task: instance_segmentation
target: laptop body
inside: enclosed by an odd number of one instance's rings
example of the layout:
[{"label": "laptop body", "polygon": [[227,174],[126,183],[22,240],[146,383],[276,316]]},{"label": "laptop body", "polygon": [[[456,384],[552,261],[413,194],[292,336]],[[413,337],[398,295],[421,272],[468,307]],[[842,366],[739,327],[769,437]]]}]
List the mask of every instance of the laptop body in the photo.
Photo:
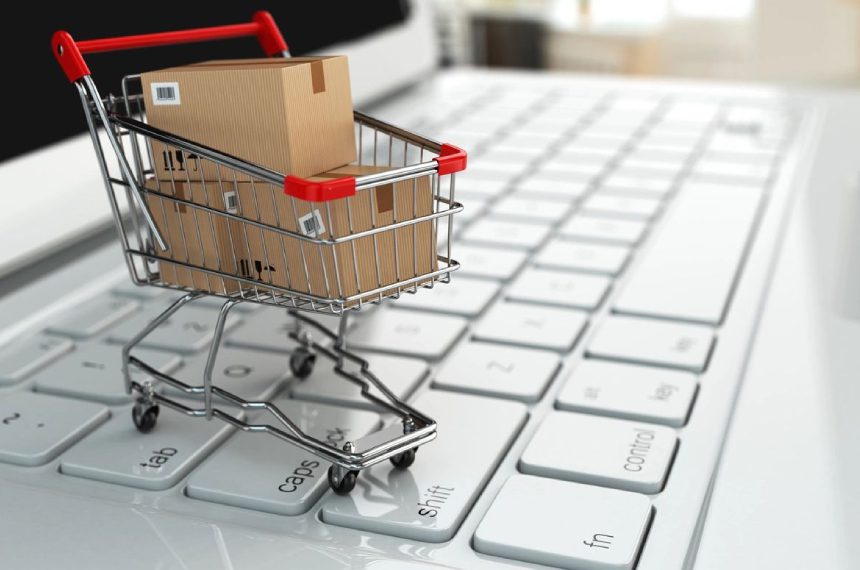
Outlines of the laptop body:
[{"label": "laptop body", "polygon": [[[774,103],[793,120],[779,167],[743,249],[743,263],[705,368],[696,374],[694,395],[680,426],[635,420],[676,438],[658,489],[628,489],[642,483],[583,479],[590,466],[549,470],[531,445],[552,414],[599,418],[598,429],[614,419],[630,420],[629,411],[588,408],[563,395],[590,350],[607,362],[591,344],[611,317],[632,312],[613,308],[614,291],[624,291],[674,219],[671,208],[695,211],[696,201],[677,201],[687,190],[678,191],[655,221],[599,306],[588,311],[590,323],[534,401],[522,405],[526,416],[495,456],[450,539],[403,538],[401,531],[336,517],[324,496],[302,515],[288,516],[188,496],[196,473],[204,471],[228,443],[214,444],[178,482],[158,492],[72,473],[73,453],[109,425],[100,424],[49,461],[31,467],[0,461],[3,557],[13,566],[132,567],[239,567],[282,564],[300,567],[587,567],[603,564],[557,545],[556,559],[536,553],[533,539],[498,544],[507,529],[490,524],[506,507],[513,479],[524,493],[547,481],[560,481],[559,498],[600,511],[591,500],[592,486],[647,498],[646,510],[635,515],[643,526],[632,562],[637,568],[851,567],[853,545],[847,539],[857,527],[850,444],[858,426],[851,413],[854,327],[853,204],[852,126],[857,119],[854,94],[820,92],[788,97],[773,88],[456,70],[429,75],[435,58],[419,48],[431,39],[429,12],[417,2],[407,23],[355,48],[336,46],[330,51],[349,54],[359,103],[398,87],[394,72],[375,77],[360,54],[409,53],[401,80],[418,84],[369,108],[396,123],[446,135],[492,100],[496,91],[516,93],[504,108],[531,113],[527,97],[549,93],[578,101],[583,94],[598,106],[606,93],[639,101],[673,96],[686,102],[737,101],[758,108]],[[60,177],[33,203],[23,202],[3,223],[5,243],[27,242],[27,247],[11,248],[3,263],[7,293],[0,301],[5,344],[53,327],[77,305],[106,296],[149,303],[122,290],[125,276],[117,244],[104,238],[107,208],[89,141],[81,137],[3,165],[4,184],[23,185],[22,171],[38,163],[63,161],[76,178]],[[473,227],[486,218],[532,227],[542,225],[496,204],[510,204],[508,193],[482,192],[481,175],[458,184],[465,204],[486,213],[465,223],[460,243],[475,250],[517,249],[516,245],[497,244]],[[469,389],[468,401],[481,409],[513,410],[510,397],[486,396],[496,388],[463,387],[459,377],[444,381],[441,375],[451,351],[417,382],[416,396],[438,389],[451,398]],[[475,138],[474,172],[499,169],[496,157],[517,154],[540,139],[537,126],[501,151]],[[496,283],[491,303],[512,302],[545,309],[547,300],[527,301],[513,289],[521,276],[477,279],[464,264],[463,280]],[[23,392],[57,395],[43,372],[61,364],[62,358],[0,387],[5,398]],[[445,102],[453,128],[426,111],[428,94],[447,101],[477,94],[467,109]],[[591,203],[597,218],[637,222],[643,215],[618,210],[624,206]],[[613,118],[590,144],[609,144],[626,126]],[[384,481],[363,491],[378,503],[397,505]],[[538,208],[534,213],[564,233],[569,222]],[[107,405],[110,422],[130,422],[122,405]],[[584,541],[617,547],[596,527]],[[420,318],[433,310],[415,306],[394,310]],[[495,307],[485,306],[467,320],[477,326]],[[716,185],[738,186],[731,173],[718,172]],[[526,192],[534,204],[557,203],[534,190]],[[572,516],[565,520],[580,532],[590,519]],[[93,339],[72,340],[71,355]],[[557,260],[537,269],[559,272]],[[525,257],[544,255],[542,242]],[[579,205],[569,205],[573,219],[582,213]],[[43,239],[26,238],[29,225]],[[479,133],[460,127],[464,140]],[[75,200],[62,201],[73,183]],[[609,492],[607,501],[632,497]],[[509,130],[515,130],[517,116],[511,111]],[[687,324],[690,319],[656,319]],[[287,379],[282,389],[295,397]],[[549,507],[544,517],[559,516]]]}]

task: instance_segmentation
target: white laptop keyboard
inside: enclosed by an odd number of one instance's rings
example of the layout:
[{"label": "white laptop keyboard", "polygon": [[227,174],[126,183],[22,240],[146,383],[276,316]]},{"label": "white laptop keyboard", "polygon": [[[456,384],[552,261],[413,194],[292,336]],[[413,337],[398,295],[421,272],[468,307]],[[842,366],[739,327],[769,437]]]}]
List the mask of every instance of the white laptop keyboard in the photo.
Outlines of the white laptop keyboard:
[{"label": "white laptop keyboard", "polygon": [[[117,282],[106,292],[43,324],[41,332],[0,348],[0,478],[70,494],[128,502],[220,523],[228,521],[317,544],[344,545],[344,567],[358,567],[362,555],[348,556],[349,547],[400,560],[424,560],[457,567],[672,568],[688,558],[739,378],[709,378],[711,364],[732,341],[726,324],[741,271],[794,131],[795,118],[774,99],[737,100],[677,95],[668,90],[613,91],[489,75],[453,76],[442,102],[424,94],[403,96],[384,109],[381,116],[470,150],[469,170],[457,179],[456,196],[466,206],[453,228],[453,256],[463,264],[450,285],[402,298],[354,318],[348,343],[367,354],[379,378],[439,422],[439,439],[421,448],[413,467],[401,473],[382,463],[361,474],[352,495],[341,497],[328,492],[323,462],[278,440],[163,410],[155,431],[143,436],[134,429],[120,373],[120,345],[176,297],[172,292]],[[337,441],[374,430],[382,420],[353,389],[321,365],[301,384],[288,378],[289,322],[283,311],[242,304],[233,314],[214,382],[253,399],[270,398],[315,434]],[[183,310],[145,343],[139,357],[157,368],[198,384],[218,307],[217,299],[204,299]],[[163,567],[185,566],[173,551]]]}]

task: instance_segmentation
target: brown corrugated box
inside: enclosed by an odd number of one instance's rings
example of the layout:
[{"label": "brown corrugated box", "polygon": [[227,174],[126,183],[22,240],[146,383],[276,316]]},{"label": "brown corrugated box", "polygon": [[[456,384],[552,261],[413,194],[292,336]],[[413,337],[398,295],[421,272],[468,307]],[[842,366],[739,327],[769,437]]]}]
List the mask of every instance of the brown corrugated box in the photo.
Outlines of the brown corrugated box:
[{"label": "brown corrugated box", "polygon": [[[346,56],[277,59],[221,60],[143,73],[141,77],[148,123],[153,126],[278,172],[306,177],[350,163],[356,159],[355,138],[348,66]],[[178,170],[197,166],[197,162],[153,140],[152,147],[156,177],[162,179],[175,178]],[[213,163],[201,161],[203,173],[192,173],[192,178],[198,180],[233,180],[233,172],[221,167],[220,179]]]},{"label": "brown corrugated box", "polygon": [[[208,268],[215,268],[212,252],[225,250],[224,243],[232,247],[226,259],[222,256],[222,270],[300,292],[326,298],[346,298],[356,294],[434,271],[438,268],[432,222],[425,222],[335,245],[319,245],[248,224],[227,220],[213,214],[210,221],[198,212],[195,222],[192,206],[183,213],[177,208],[166,217],[153,205],[153,214],[160,229],[166,218],[168,225],[166,236],[171,243],[183,235],[192,246],[202,243],[202,252],[189,252],[182,245],[168,255],[183,261],[188,257]],[[327,202],[294,201],[279,189],[261,183],[213,184],[191,184],[192,201],[205,204],[208,192],[209,207],[225,211],[225,200],[221,190],[236,191],[238,199],[233,213],[283,229],[314,236],[315,222],[323,224],[318,234],[319,238],[340,237],[393,223],[395,214],[400,221],[433,213],[433,197],[429,176],[358,191],[356,196]],[[202,273],[173,268],[165,261],[161,276],[168,282],[214,292],[235,292],[238,282],[218,279]],[[315,180],[368,174],[387,170],[381,167],[348,165],[311,178]],[[210,237],[199,240],[189,227],[209,230]],[[162,182],[160,192],[172,193],[171,182]],[[185,221],[184,231],[177,228],[180,218]],[[366,295],[363,300],[374,300],[379,295]],[[281,293],[260,286],[258,291]],[[383,296],[393,294],[395,290],[383,290]],[[305,229],[297,230],[297,220]],[[348,203],[351,207],[351,221],[347,208]]]}]

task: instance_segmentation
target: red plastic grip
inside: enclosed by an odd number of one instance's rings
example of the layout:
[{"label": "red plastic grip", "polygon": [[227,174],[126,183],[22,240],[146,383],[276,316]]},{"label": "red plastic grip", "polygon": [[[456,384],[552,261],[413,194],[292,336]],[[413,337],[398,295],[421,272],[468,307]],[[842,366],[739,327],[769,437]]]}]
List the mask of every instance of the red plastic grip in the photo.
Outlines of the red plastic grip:
[{"label": "red plastic grip", "polygon": [[466,168],[467,162],[467,154],[465,150],[450,144],[443,143],[438,157],[433,159],[438,163],[438,175],[444,175],[462,171]]},{"label": "red plastic grip", "polygon": [[284,181],[284,191],[287,195],[307,201],[316,202],[324,202],[354,196],[356,192],[356,183],[354,177],[344,177],[320,181],[312,181],[299,177],[288,175]]},{"label": "red plastic grip", "polygon": [[53,53],[70,81],[75,81],[91,73],[82,54],[114,51],[226,39],[255,35],[267,56],[279,55],[289,49],[270,12],[259,11],[254,14],[252,21],[247,23],[185,30],[88,40],[77,42],[65,31],[58,31],[53,34],[51,42]]}]

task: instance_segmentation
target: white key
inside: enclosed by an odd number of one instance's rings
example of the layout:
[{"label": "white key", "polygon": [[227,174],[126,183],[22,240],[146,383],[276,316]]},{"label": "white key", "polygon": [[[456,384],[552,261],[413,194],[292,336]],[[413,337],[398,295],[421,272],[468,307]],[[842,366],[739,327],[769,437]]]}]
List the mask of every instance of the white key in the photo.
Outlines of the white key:
[{"label": "white key", "polygon": [[639,195],[649,197],[661,198],[668,194],[674,187],[674,178],[656,174],[629,173],[621,170],[614,172],[601,182],[601,192],[608,194],[618,194]]},{"label": "white key", "polygon": [[495,279],[505,281],[512,277],[526,261],[528,253],[520,250],[506,250],[489,247],[483,247],[464,244],[458,244],[453,255],[462,265],[452,279],[457,280],[460,275]]},{"label": "white key", "polygon": [[664,424],[675,427],[682,427],[686,422],[696,390],[696,376],[690,373],[590,359],[586,359],[577,366],[558,396],[556,405],[559,409],[604,415],[626,419]]},{"label": "white key", "polygon": [[[208,347],[213,337],[217,315],[216,311],[192,306],[185,306],[162,324],[140,343],[141,347],[178,352],[182,354],[191,354]],[[137,335],[154,317],[150,314],[140,314],[126,320],[110,332],[108,341],[117,344],[125,344]],[[231,312],[228,316],[224,331],[228,331],[242,321],[236,312]]]},{"label": "white key", "polygon": [[[226,300],[220,297],[208,295],[195,301],[195,306],[200,307],[205,307],[216,310],[220,310]],[[242,313],[252,313],[263,308],[263,305],[251,302],[242,302],[235,305],[232,310]]]},{"label": "white key", "polygon": [[489,212],[492,217],[502,219],[512,219],[520,221],[542,223],[554,223],[564,218],[567,213],[567,208],[563,207],[556,201],[541,200],[536,198],[531,198],[516,194],[512,194],[495,203]]},{"label": "white key", "polygon": [[53,362],[73,349],[74,343],[69,339],[47,335],[37,335],[32,337],[14,341],[0,348],[0,386],[17,383],[41,368]]},{"label": "white key", "polygon": [[580,143],[576,138],[574,141],[563,146],[559,152],[559,156],[564,155],[569,155],[579,157],[584,160],[601,161],[608,163],[611,160],[618,154],[617,149],[600,147],[590,147],[585,144]]},{"label": "white key", "polygon": [[598,193],[589,197],[583,204],[582,211],[589,214],[610,216],[630,219],[647,220],[653,217],[657,212],[660,206],[659,200],[648,198],[641,198]]},{"label": "white key", "polygon": [[604,245],[573,241],[561,240],[552,240],[539,253],[536,259],[536,264],[540,266],[596,273],[614,276],[618,275],[624,269],[629,257],[629,249],[625,247],[616,245]]},{"label": "white key", "polygon": [[719,105],[714,103],[698,102],[685,102],[674,102],[667,112],[661,118],[663,122],[695,123],[706,124],[714,120],[719,110]]},{"label": "white key", "polygon": [[694,149],[690,148],[685,150],[677,149],[669,149],[656,147],[646,144],[638,144],[628,156],[639,160],[645,160],[680,163],[684,163],[689,157]]},{"label": "white key", "polygon": [[[91,400],[110,405],[119,405],[131,402],[132,396],[125,391],[122,370],[122,352],[119,346],[100,343],[85,343],[78,346],[76,350],[61,361],[44,369],[34,376],[34,387],[36,391],[61,396]],[[143,349],[134,349],[131,354],[161,373],[169,374],[178,369],[182,363],[181,357],[173,353]],[[138,380],[145,378],[143,372],[132,367],[132,377]]]},{"label": "white key", "polygon": [[506,297],[512,300],[582,309],[588,311],[595,310],[600,304],[608,291],[611,282],[607,277],[535,268],[531,268],[521,274],[506,292]]},{"label": "white key", "polygon": [[111,416],[108,408],[95,404],[36,394],[26,391],[20,391],[8,395],[0,400],[0,462],[29,466],[41,465],[52,460]]},{"label": "white key", "polygon": [[614,308],[617,312],[718,324],[726,311],[730,293],[753,226],[761,197],[761,190],[751,187],[716,186],[696,184],[683,188],[654,241],[616,301]]},{"label": "white key", "polygon": [[[187,495],[192,498],[282,515],[297,515],[308,511],[328,488],[327,473],[329,463],[306,451],[270,435],[239,432],[192,475],[186,488]],[[374,413],[278,399],[274,403],[303,431],[338,448],[347,440],[354,440],[366,435],[380,424],[379,416]],[[272,418],[258,414],[255,421],[270,423]]]},{"label": "white key", "polygon": [[[245,321],[228,335],[225,340],[226,345],[285,354],[291,352],[295,346],[294,342],[288,338],[288,332],[295,330],[295,320],[283,309],[272,307],[264,307],[264,309],[251,316],[245,317]],[[336,326],[336,322],[332,320],[332,326]],[[314,318],[322,317],[314,314]]]},{"label": "white key", "polygon": [[125,280],[112,289],[112,293],[117,296],[128,297],[145,301],[158,299],[167,295],[169,291],[165,288],[142,285],[137,285],[133,282],[129,280]]},{"label": "white key", "polygon": [[675,431],[671,428],[630,421],[566,412],[551,412],[540,425],[520,458],[519,467],[523,473],[645,493],[657,493],[662,489],[670,467],[677,442]]},{"label": "white key", "polygon": [[[163,490],[174,485],[224,441],[234,428],[221,420],[190,417],[168,408],[161,409],[156,427],[149,433],[141,434],[132,423],[130,407],[119,409],[112,419],[64,455],[60,464],[60,473],[121,485],[151,490]],[[187,401],[183,404],[193,407],[201,407],[200,403]],[[242,413],[236,412],[236,417],[242,417]]]},{"label": "white key", "polygon": [[470,196],[472,195],[483,196],[485,200],[498,195],[505,191],[509,185],[507,179],[484,179],[472,177],[467,178],[459,173],[456,178],[455,197],[463,195]]},{"label": "white key", "polygon": [[554,307],[543,307],[524,303],[500,302],[495,305],[474,328],[473,334],[476,339],[508,344],[547,349],[562,352],[571,350],[583,331],[587,322],[586,314],[579,311]]},{"label": "white key", "polygon": [[540,245],[549,233],[550,229],[549,225],[539,225],[510,222],[485,218],[477,221],[463,232],[462,239],[468,242],[510,247],[529,250],[534,249]]},{"label": "white key", "polygon": [[436,283],[432,289],[419,288],[415,294],[405,293],[393,304],[395,308],[413,309],[472,317],[479,315],[499,292],[499,285],[493,281],[474,279],[454,275],[449,283]]},{"label": "white key", "polygon": [[736,162],[709,158],[705,158],[697,162],[693,170],[692,177],[697,180],[738,182],[746,184],[759,185],[765,184],[772,170],[772,165],[767,162]]},{"label": "white key", "polygon": [[712,328],[702,325],[682,324],[663,321],[613,315],[604,321],[587,348],[587,352],[589,356],[636,363],[641,363],[700,372],[704,370],[713,345],[714,335]]},{"label": "white key", "polygon": [[[296,399],[320,402],[328,404],[373,410],[374,404],[361,396],[360,388],[338,374],[324,361],[318,361],[313,372],[307,379],[291,383],[291,396]],[[369,370],[399,398],[404,401],[412,394],[427,374],[428,366],[426,362],[418,359],[381,354],[358,353],[369,362]],[[382,397],[371,384],[370,393]],[[347,370],[354,370],[347,360]]]},{"label": "white key", "polygon": [[[454,229],[456,230],[475,219],[477,217],[485,213],[487,201],[483,200],[478,197],[469,196],[461,200],[464,206],[463,211],[455,215]],[[438,220],[441,222],[448,222],[447,218]],[[440,228],[437,233],[441,235],[444,231]]]},{"label": "white key", "polygon": [[68,312],[56,323],[48,328],[48,332],[68,336],[77,339],[90,337],[102,331],[138,310],[141,306],[139,302],[130,299],[114,298],[104,298],[100,297],[86,302]]},{"label": "white key", "polygon": [[553,177],[541,176],[537,176],[533,175],[515,185],[515,195],[535,196],[548,199],[561,200],[569,202],[583,195],[588,189],[591,183],[587,180],[567,179],[561,179]]},{"label": "white key", "polygon": [[[213,384],[247,400],[254,401],[268,400],[272,396],[277,393],[290,374],[288,355],[283,354],[222,346],[219,350],[213,375]],[[208,351],[190,358],[178,373],[173,375],[179,380],[192,386],[202,386],[206,361],[208,355]],[[182,397],[186,393],[165,384],[160,384],[161,392],[172,397]]]},{"label": "white key", "polygon": [[580,162],[562,157],[548,160],[539,167],[538,174],[551,172],[556,176],[568,176],[586,179],[592,179],[596,177],[605,170],[606,165],[598,162]]},{"label": "white key", "polygon": [[426,542],[443,542],[452,538],[480,492],[526,419],[526,409],[522,404],[429,390],[415,401],[414,406],[436,420],[439,425],[438,438],[419,449],[415,463],[407,470],[397,470],[388,461],[378,464],[359,476],[356,487],[349,496],[330,495],[322,506],[322,519],[326,523]]},{"label": "white key", "polygon": [[576,215],[560,228],[560,234],[566,237],[595,241],[633,245],[638,244],[644,235],[647,226],[645,222],[637,220],[625,220],[596,216]]},{"label": "white key", "polygon": [[349,342],[352,348],[410,356],[432,360],[437,360],[445,354],[462,334],[466,326],[466,321],[459,317],[438,315],[421,312],[389,309],[377,311],[372,315],[358,323],[350,335]]},{"label": "white key", "polygon": [[670,181],[674,179],[684,167],[684,162],[647,160],[628,156],[619,164],[618,171],[625,175],[632,176],[640,175],[644,178],[660,178]]},{"label": "white key", "polygon": [[513,177],[517,175],[527,167],[527,163],[519,162],[498,161],[490,160],[485,160],[481,157],[470,161],[469,168],[472,171],[478,173],[491,173],[491,176],[499,175],[499,177],[505,176],[509,177]]},{"label": "white key", "polygon": [[496,345],[487,343],[469,342],[460,346],[438,371],[433,382],[433,387],[450,390],[488,396],[508,398],[526,402],[534,402],[538,401],[557,371],[560,363],[558,355],[553,352]]},{"label": "white key", "polygon": [[523,475],[514,475],[505,483],[477,528],[474,538],[474,547],[479,552],[518,561],[555,567],[582,570],[632,570],[644,540],[652,515],[652,507],[648,498],[640,494]]}]

